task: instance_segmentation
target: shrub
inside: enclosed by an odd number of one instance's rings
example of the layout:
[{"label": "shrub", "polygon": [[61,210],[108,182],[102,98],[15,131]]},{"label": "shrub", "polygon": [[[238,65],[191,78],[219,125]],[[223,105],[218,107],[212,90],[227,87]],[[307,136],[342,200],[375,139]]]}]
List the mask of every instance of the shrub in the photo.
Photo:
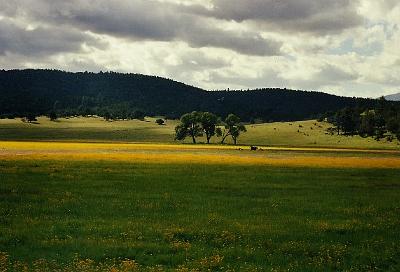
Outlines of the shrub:
[{"label": "shrub", "polygon": [[166,122],[162,119],[157,119],[155,122],[159,125],[164,125],[165,123]]}]

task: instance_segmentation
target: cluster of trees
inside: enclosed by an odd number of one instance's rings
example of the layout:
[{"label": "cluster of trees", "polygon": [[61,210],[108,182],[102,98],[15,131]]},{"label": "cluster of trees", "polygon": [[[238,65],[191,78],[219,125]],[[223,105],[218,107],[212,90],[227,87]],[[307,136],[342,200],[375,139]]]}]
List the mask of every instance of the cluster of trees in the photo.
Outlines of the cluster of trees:
[{"label": "cluster of trees", "polygon": [[144,120],[144,117],[148,115],[143,111],[139,110],[135,110],[129,111],[128,109],[124,108],[117,109],[107,108],[102,108],[98,111],[94,111],[93,115],[97,115],[100,116],[109,121],[112,120],[122,120],[133,119]]},{"label": "cluster of trees", "polygon": [[386,136],[391,140],[394,134],[400,141],[400,106],[387,102],[382,96],[378,101],[374,108],[365,108],[359,107],[351,108],[347,107],[334,113],[329,114],[328,121],[334,124],[338,134],[353,135],[357,134],[363,137],[371,136],[378,140]]},{"label": "cluster of trees", "polygon": [[193,111],[193,112],[182,115],[180,119],[180,124],[177,125],[175,129],[175,140],[183,140],[188,137],[191,138],[193,143],[196,144],[196,138],[204,135],[208,144],[213,136],[221,137],[221,144],[225,143],[226,139],[230,136],[236,146],[239,137],[242,132],[246,132],[246,128],[241,122],[240,118],[232,113],[228,115],[222,123],[221,119],[213,113],[207,112],[203,112]]},{"label": "cluster of trees", "polygon": [[63,117],[82,115],[96,115],[111,119],[139,119],[145,116],[165,116],[169,119],[177,119],[185,113],[195,111],[213,112],[219,116],[227,116],[230,112],[241,117],[243,121],[250,122],[289,121],[317,118],[326,111],[337,111],[346,107],[352,108],[358,105],[369,108],[374,107],[376,100],[335,96],[319,92],[311,92],[272,88],[241,91],[242,90],[208,91],[164,78],[134,74],[126,74],[110,72],[92,73],[88,72],[78,73],[73,73],[54,70],[0,70],[0,117],[7,118],[47,115]]}]

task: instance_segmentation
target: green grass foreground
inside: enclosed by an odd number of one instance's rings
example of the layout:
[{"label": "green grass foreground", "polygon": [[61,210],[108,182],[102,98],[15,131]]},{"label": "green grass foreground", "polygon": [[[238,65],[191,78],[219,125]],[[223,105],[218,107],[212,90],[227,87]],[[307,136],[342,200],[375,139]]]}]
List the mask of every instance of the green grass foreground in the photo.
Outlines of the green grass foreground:
[{"label": "green grass foreground", "polygon": [[282,271],[400,271],[400,189],[399,170],[283,168],[252,166],[207,165],[195,164],[180,165],[168,164],[163,165],[85,161],[0,161],[0,253],[0,271],[21,271],[26,268],[36,271]]}]

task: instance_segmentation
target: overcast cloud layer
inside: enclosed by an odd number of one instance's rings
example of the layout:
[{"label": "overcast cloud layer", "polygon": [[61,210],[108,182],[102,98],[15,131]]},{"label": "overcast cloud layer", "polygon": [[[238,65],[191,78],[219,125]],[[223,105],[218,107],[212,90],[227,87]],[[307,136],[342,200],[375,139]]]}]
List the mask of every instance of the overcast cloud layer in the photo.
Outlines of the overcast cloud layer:
[{"label": "overcast cloud layer", "polygon": [[53,68],[74,71],[114,71],[153,74],[168,77],[207,89],[274,87],[284,87],[297,89],[318,90],[341,95],[375,97],[400,91],[400,2],[395,0],[190,0],[14,0],[0,0],[0,69],[25,68]]}]

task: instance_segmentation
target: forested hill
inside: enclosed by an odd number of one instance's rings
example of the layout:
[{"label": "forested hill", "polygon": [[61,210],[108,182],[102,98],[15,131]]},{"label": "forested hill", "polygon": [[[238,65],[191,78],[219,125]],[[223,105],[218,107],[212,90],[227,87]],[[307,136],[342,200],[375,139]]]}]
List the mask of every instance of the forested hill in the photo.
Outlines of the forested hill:
[{"label": "forested hill", "polygon": [[0,75],[0,113],[3,117],[26,116],[27,114],[44,115],[54,110],[60,115],[82,115],[95,114],[103,116],[108,113],[117,118],[127,118],[142,114],[151,115],[164,115],[175,119],[184,113],[196,110],[210,111],[222,116],[232,113],[236,114],[246,121],[257,119],[265,121],[298,120],[318,117],[328,111],[336,111],[345,107],[371,107],[375,104],[375,100],[356,98],[340,97],[319,92],[311,92],[282,89],[262,89],[246,91],[207,91],[171,80],[159,77],[136,74],[126,74],[110,72],[91,73],[85,72],[75,73],[53,70],[1,70]]}]

